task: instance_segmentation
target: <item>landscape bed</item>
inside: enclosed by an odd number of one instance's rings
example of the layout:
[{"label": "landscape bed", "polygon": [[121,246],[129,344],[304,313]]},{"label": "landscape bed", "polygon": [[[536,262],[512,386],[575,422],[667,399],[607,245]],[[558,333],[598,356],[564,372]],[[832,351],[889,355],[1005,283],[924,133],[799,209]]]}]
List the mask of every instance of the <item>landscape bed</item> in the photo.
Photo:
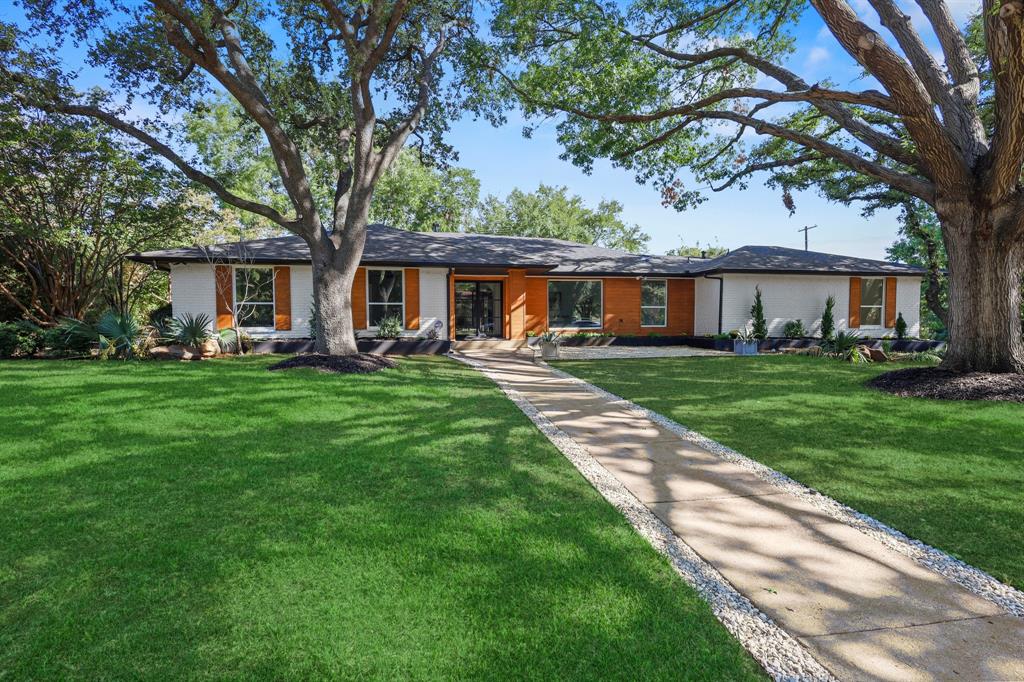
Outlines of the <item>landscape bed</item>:
[{"label": "landscape bed", "polygon": [[23,361],[0,362],[0,516],[0,679],[218,678],[619,679],[649,678],[764,679],[761,670],[712,615],[709,608],[487,378],[440,356],[404,359],[393,369],[362,375],[323,374],[312,370],[265,371],[282,357],[263,356],[188,363]]},{"label": "landscape bed", "polygon": [[785,356],[766,356],[750,358],[718,357],[558,361],[555,366],[664,415],[922,541],[939,548],[1020,589],[1024,587],[1024,473],[1021,445],[1024,441],[1024,405],[1017,403],[942,401],[895,397],[867,387],[866,382],[879,374],[904,366],[888,363],[854,365],[831,359]]}]

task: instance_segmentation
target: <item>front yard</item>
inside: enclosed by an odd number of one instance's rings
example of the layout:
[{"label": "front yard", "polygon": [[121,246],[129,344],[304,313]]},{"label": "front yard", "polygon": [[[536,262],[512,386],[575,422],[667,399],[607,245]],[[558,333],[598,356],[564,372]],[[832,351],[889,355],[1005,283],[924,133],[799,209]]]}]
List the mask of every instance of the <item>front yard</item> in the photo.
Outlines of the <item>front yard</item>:
[{"label": "front yard", "polygon": [[762,676],[754,662],[714,619],[709,609],[489,381],[469,369],[442,358],[405,359],[398,369],[365,376],[263,371],[273,357],[185,364],[15,361],[0,365],[0,679],[199,678],[632,678],[750,679]]},{"label": "front yard", "polygon": [[864,382],[892,365],[857,366],[819,358],[766,356],[754,358],[727,357],[573,361],[555,363],[562,369],[671,418],[894,527],[981,568],[1019,589],[1024,585],[1024,405],[1011,403],[931,401],[893,397],[864,387]]}]

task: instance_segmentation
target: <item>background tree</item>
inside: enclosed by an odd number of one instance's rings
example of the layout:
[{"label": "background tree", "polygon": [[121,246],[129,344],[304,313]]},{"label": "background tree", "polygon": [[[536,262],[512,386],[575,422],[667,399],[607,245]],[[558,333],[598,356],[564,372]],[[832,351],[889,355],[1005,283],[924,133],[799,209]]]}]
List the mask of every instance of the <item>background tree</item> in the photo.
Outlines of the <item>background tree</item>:
[{"label": "background tree", "polygon": [[680,256],[684,256],[700,258],[713,258],[728,253],[728,249],[721,246],[708,244],[703,246],[698,240],[694,246],[689,246],[684,243],[678,247],[666,251],[666,255]]},{"label": "background tree", "polygon": [[[23,103],[48,110],[96,119],[136,139],[230,206],[259,216],[299,236],[308,244],[312,259],[317,351],[333,354],[353,354],[357,352],[351,313],[351,287],[364,245],[371,203],[376,185],[412,134],[441,156],[449,151],[440,141],[449,120],[461,105],[463,47],[473,25],[472,3],[461,0],[413,3],[405,0],[361,2],[276,0],[219,3],[214,0],[147,0],[129,8],[114,0],[85,3],[44,0],[21,0],[36,31],[46,31],[55,44],[70,39],[85,45],[92,66],[105,70],[111,95],[75,92],[61,77],[54,59],[25,47],[0,62],[0,76],[19,84]],[[174,135],[177,117],[217,94],[233,99],[245,116],[238,123],[269,147],[280,184],[288,200],[288,212],[232,192],[214,168],[191,155],[188,143]],[[144,122],[130,116],[117,98],[147,101],[155,113]],[[440,78],[446,64],[450,67],[445,79]],[[378,108],[385,93],[388,105]]]},{"label": "background tree", "polygon": [[503,200],[491,194],[481,204],[471,231],[483,233],[560,239],[641,253],[650,237],[642,232],[639,226],[627,224],[621,217],[622,205],[615,201],[602,200],[595,209],[587,207],[580,196],[570,195],[566,187],[555,187],[541,184],[535,192],[528,192],[515,189]]},{"label": "background tree", "polygon": [[925,313],[922,325],[930,330],[933,335],[945,332],[948,316],[948,288],[946,277],[947,259],[942,239],[941,228],[933,210],[921,202],[909,200],[904,203],[901,213],[899,238],[887,250],[887,256],[892,261],[912,264],[927,268],[928,273],[922,287],[922,307]]},{"label": "background tree", "polygon": [[[863,89],[846,89],[827,82],[809,83],[786,63],[794,43],[792,31],[806,5],[787,1],[739,2],[732,0],[637,0],[623,5],[514,0],[504,3],[491,28],[496,41],[491,59],[509,95],[517,97],[529,117],[564,113],[556,129],[569,159],[586,168],[599,156],[636,171],[641,180],[654,180],[679,209],[701,201],[700,191],[685,188],[676,174],[685,167],[714,190],[743,186],[754,174],[765,173],[787,191],[794,186],[816,186],[827,196],[870,201],[880,188],[914,198],[936,209],[949,261],[949,348],[943,365],[954,370],[1024,372],[1024,341],[1018,319],[1021,297],[1019,282],[1024,263],[1024,193],[1020,182],[1024,159],[1024,4],[1019,0],[983,0],[980,37],[956,25],[945,0],[916,0],[926,21],[917,27],[893,0],[866,0],[892,39],[868,27],[846,0],[809,0],[839,46],[867,73]],[[984,45],[981,53],[970,51],[972,38]],[[748,131],[763,140],[750,145],[745,139]]]},{"label": "background tree", "polygon": [[436,164],[423,157],[417,150],[406,148],[399,155],[394,164],[382,177],[375,193],[369,219],[398,228],[415,231],[429,231],[435,228],[444,232],[465,231],[470,228],[474,212],[479,200],[480,182],[471,170],[448,164]]},{"label": "background tree", "polygon": [[125,259],[126,255],[147,249],[187,243],[193,231],[193,215],[186,199],[187,186],[158,163],[123,145],[122,141],[95,123],[58,116],[20,115],[7,101],[0,116],[0,293],[22,318],[41,325],[53,325],[65,317],[81,319],[104,308],[114,308],[121,316],[140,312],[140,303],[160,298],[166,291],[166,279],[151,268]]}]

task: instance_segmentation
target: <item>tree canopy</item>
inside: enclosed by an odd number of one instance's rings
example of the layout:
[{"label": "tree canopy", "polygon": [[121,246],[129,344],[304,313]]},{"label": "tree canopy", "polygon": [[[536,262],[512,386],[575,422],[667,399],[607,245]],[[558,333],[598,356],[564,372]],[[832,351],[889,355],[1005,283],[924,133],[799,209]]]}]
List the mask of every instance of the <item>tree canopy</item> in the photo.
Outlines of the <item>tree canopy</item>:
[{"label": "tree canopy", "polygon": [[568,187],[555,187],[541,184],[535,192],[525,192],[519,189],[514,190],[503,200],[491,194],[482,203],[471,231],[486,233],[561,239],[635,252],[643,251],[650,237],[641,231],[638,225],[627,224],[621,217],[622,205],[616,201],[602,200],[595,209],[587,207],[581,197],[569,194]]},{"label": "tree canopy", "polygon": [[[1019,280],[1024,260],[1024,1],[983,0],[979,21],[967,27],[958,26],[946,0],[915,0],[921,14],[916,24],[895,0],[865,0],[862,17],[847,0],[755,0],[635,0],[619,3],[510,0],[502,4],[493,23],[490,63],[498,87],[534,121],[557,118],[556,132],[568,158],[585,169],[604,157],[657,185],[667,201],[681,210],[700,202],[705,192],[745,186],[757,174],[780,186],[791,208],[793,188],[816,187],[831,199],[893,205],[907,200],[920,201],[936,210],[949,260],[950,348],[944,365],[950,369],[1024,372],[1024,341],[1017,316],[1021,301]],[[834,41],[864,73],[854,87],[805,79],[791,62],[800,18],[811,9]],[[688,187],[680,170],[688,169],[697,183]]]}]

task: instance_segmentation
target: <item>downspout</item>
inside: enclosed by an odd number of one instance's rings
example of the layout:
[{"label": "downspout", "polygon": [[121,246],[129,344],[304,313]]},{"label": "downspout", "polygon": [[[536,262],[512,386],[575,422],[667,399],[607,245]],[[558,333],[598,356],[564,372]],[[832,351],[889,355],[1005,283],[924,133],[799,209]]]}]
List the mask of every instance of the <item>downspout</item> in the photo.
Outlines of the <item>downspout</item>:
[{"label": "downspout", "polygon": [[718,281],[719,285],[718,318],[718,325],[717,323],[718,334],[722,334],[723,308],[724,282],[724,278],[720,276],[711,276],[704,274],[704,278]]},{"label": "downspout", "polygon": [[454,341],[454,331],[451,327],[451,289],[452,285],[451,281],[453,274],[453,267],[449,266],[446,276],[446,287],[445,291],[446,311],[445,326],[448,332],[448,341]]}]

